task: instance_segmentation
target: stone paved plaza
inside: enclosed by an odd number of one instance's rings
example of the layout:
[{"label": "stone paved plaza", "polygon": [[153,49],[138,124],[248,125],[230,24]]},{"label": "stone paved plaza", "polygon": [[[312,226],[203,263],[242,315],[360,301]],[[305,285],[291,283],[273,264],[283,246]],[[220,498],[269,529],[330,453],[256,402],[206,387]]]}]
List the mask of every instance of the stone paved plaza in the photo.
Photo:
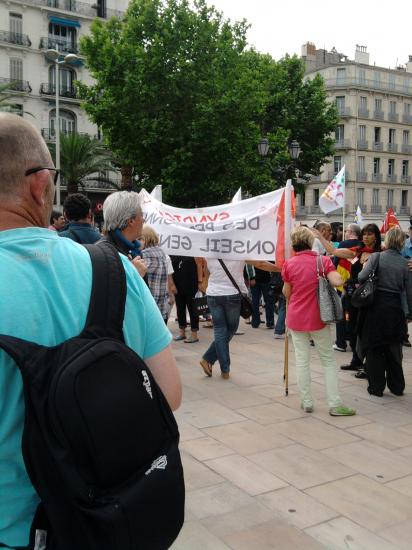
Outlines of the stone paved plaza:
[{"label": "stone paved plaza", "polygon": [[[297,394],[293,351],[290,343],[289,396],[285,396],[283,381],[284,340],[273,340],[272,331],[265,328],[254,329],[240,321],[244,335],[235,336],[231,344],[232,369],[230,381],[221,380],[217,364],[212,378],[204,377],[198,362],[211,339],[213,330],[204,328],[199,331],[200,342],[193,344],[178,342],[173,344],[184,387],[183,404],[176,414],[181,434],[181,446],[186,482],[186,522],[172,550],[270,550],[274,549],[391,550],[412,548],[412,351],[405,349],[404,369],[407,387],[404,397],[395,397],[388,393],[382,398],[368,396],[365,380],[356,380],[350,372],[339,372],[341,394],[345,404],[357,408],[357,417],[330,417],[325,400],[322,370],[314,350],[312,365],[315,411],[311,414],[303,413]],[[338,365],[350,360],[350,353],[335,352]],[[172,318],[168,325],[175,335],[178,329]]]}]

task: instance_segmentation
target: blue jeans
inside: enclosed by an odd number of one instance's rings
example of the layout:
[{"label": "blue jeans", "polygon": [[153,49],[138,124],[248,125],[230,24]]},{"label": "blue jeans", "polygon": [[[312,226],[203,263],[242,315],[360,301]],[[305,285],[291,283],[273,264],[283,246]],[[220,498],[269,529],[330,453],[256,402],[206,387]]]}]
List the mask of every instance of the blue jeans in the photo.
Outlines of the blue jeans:
[{"label": "blue jeans", "polygon": [[222,372],[229,372],[230,368],[230,364],[229,343],[238,328],[240,317],[240,306],[241,300],[239,294],[227,296],[207,296],[207,301],[213,320],[214,336],[214,340],[204,354],[202,358],[213,365],[218,359]]},{"label": "blue jeans", "polygon": [[275,327],[274,333],[280,335],[285,333],[285,328],[286,306],[286,300],[282,293],[278,299],[278,316],[277,321]]},{"label": "blue jeans", "polygon": [[269,287],[269,283],[256,282],[253,286],[250,287],[252,299],[252,308],[253,306],[251,326],[258,329],[260,322],[260,315],[259,313],[260,299],[263,294],[264,303],[265,303],[266,326],[273,328],[274,324],[274,300],[272,296],[268,293]]}]

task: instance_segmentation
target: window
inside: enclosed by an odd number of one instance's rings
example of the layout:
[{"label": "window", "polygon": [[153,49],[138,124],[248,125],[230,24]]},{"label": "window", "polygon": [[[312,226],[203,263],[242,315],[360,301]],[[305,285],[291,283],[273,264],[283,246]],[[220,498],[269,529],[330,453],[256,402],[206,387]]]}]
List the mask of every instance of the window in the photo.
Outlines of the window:
[{"label": "window", "polygon": [[300,194],[300,202],[302,207],[304,207],[306,202],[306,195],[304,191]]},{"label": "window", "polygon": [[17,13],[9,12],[9,23],[10,39],[11,43],[18,44],[23,44],[23,40],[22,33],[23,32],[22,25],[22,15]]},{"label": "window", "polygon": [[365,157],[363,156],[359,156],[358,159],[358,172],[361,173],[365,173]]},{"label": "window", "polygon": [[390,114],[396,114],[396,101],[390,101],[389,104],[389,110]]},{"label": "window", "polygon": [[335,156],[334,159],[334,174],[336,174],[341,170],[342,166],[342,157],[340,156]]},{"label": "window", "polygon": [[356,192],[357,200],[357,204],[361,206],[362,205],[364,205],[364,189],[362,188],[357,188]]},{"label": "window", "polygon": [[379,189],[373,189],[372,196],[372,205],[375,206],[375,207],[379,205]]},{"label": "window", "polygon": [[102,18],[106,18],[106,0],[97,0],[96,5],[97,3],[97,16]]},{"label": "window", "polygon": [[378,111],[382,111],[382,99],[375,99],[375,110]]},{"label": "window", "polygon": [[376,71],[374,73],[374,85],[379,88],[380,88],[380,84],[381,78],[380,72]]},{"label": "window", "polygon": [[395,137],[396,133],[395,129],[389,129],[389,142],[390,144],[394,144],[395,142]]},{"label": "window", "polygon": [[346,69],[344,68],[338,68],[337,71],[337,84],[341,84],[345,83],[346,77]]},{"label": "window", "polygon": [[359,84],[366,84],[366,73],[365,69],[359,69]]},{"label": "window", "polygon": [[409,161],[407,160],[403,160],[402,163],[402,176],[404,177],[408,176],[409,168]]},{"label": "window", "polygon": [[345,108],[345,96],[337,96],[336,99],[336,103],[339,114],[340,113],[344,112]]},{"label": "window", "polygon": [[314,205],[317,206],[319,205],[319,189],[314,189]]},{"label": "window", "polygon": [[388,82],[389,86],[389,89],[395,89],[395,75],[393,74],[389,74],[389,78]]},{"label": "window", "polygon": [[[60,74],[59,73],[60,81],[60,95],[65,95],[72,92],[74,87],[73,84],[76,78],[76,74],[74,70],[63,66],[59,68]],[[55,93],[56,74],[56,70],[54,65],[49,67],[49,82],[53,89],[53,93]]]},{"label": "window", "polygon": [[401,206],[403,207],[407,207],[408,205],[408,191],[406,190],[402,190],[401,197]]},{"label": "window", "polygon": [[22,59],[18,58],[10,58],[10,80],[14,82],[19,83],[21,84],[23,79],[23,63]]},{"label": "window", "polygon": [[374,158],[373,163],[373,174],[375,175],[380,174],[380,158]]},{"label": "window", "polygon": [[388,189],[387,192],[387,206],[389,207],[393,207],[393,204],[394,192],[392,189]]},{"label": "window", "polygon": [[403,143],[404,145],[408,145],[409,143],[409,130],[403,130]]},{"label": "window", "polygon": [[366,141],[366,125],[360,125],[359,128],[359,141],[364,142]]},{"label": "window", "polygon": [[360,96],[360,110],[362,111],[366,111],[367,109],[367,97],[363,96]]},{"label": "window", "polygon": [[411,113],[411,104],[409,103],[404,103],[404,114],[406,115],[410,115]]},{"label": "window", "polygon": [[375,127],[374,130],[374,141],[376,142],[380,142],[381,140],[381,128],[379,127]]},{"label": "window", "polygon": [[407,93],[409,93],[409,86],[410,82],[409,78],[407,78],[405,77],[403,81],[403,91]]},{"label": "window", "polygon": [[344,125],[338,125],[335,131],[335,137],[336,141],[340,141],[341,143],[344,139]]},{"label": "window", "polygon": [[394,175],[395,165],[395,160],[393,159],[389,159],[388,162],[388,176],[392,176]]},{"label": "window", "polygon": [[[76,118],[75,114],[70,111],[60,110],[60,129],[61,133],[67,134],[76,132]],[[56,121],[56,113],[54,109],[49,113],[49,126],[51,135],[55,135]]]},{"label": "window", "polygon": [[76,44],[76,29],[71,26],[65,26],[50,22],[49,25],[49,38],[55,41],[59,44],[62,51],[73,50]]}]

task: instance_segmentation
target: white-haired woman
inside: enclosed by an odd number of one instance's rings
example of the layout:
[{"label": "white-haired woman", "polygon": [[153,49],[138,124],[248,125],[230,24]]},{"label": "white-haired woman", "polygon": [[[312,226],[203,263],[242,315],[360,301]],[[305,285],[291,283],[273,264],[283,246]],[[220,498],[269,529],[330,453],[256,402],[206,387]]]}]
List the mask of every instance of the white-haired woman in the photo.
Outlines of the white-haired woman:
[{"label": "white-haired woman", "polygon": [[358,276],[359,283],[366,281],[371,272],[378,268],[378,282],[374,297],[373,304],[364,311],[360,320],[359,351],[366,356],[366,372],[368,380],[368,392],[373,395],[382,396],[386,385],[393,394],[402,395],[405,387],[405,383],[402,366],[402,343],[407,337],[407,326],[405,320],[405,314],[402,307],[402,295],[406,294],[409,312],[408,317],[412,315],[412,275],[408,268],[407,260],[401,256],[401,251],[404,245],[404,235],[400,227],[394,227],[385,234],[385,252],[373,253]]},{"label": "white-haired woman", "polygon": [[141,258],[141,244],[138,240],[141,235],[143,224],[143,217],[138,193],[134,192],[121,191],[113,193],[106,198],[103,205],[103,213],[104,223],[103,228],[104,238],[113,244],[119,252],[129,257],[141,276],[144,277],[146,273],[146,267],[145,263]]},{"label": "white-haired woman", "polygon": [[313,411],[313,399],[311,391],[310,352],[310,340],[312,339],[319,354],[320,360],[324,370],[326,395],[329,408],[329,413],[333,416],[348,416],[357,413],[354,409],[343,406],[339,395],[337,367],[332,346],[332,339],[330,327],[321,321],[317,292],[318,283],[317,270],[317,261],[322,261],[325,274],[332,286],[339,286],[343,283],[341,277],[329,257],[319,255],[312,250],[314,236],[309,228],[301,226],[294,229],[291,234],[292,247],[296,255],[285,262],[282,271],[282,277],[284,281],[284,294],[288,302],[286,324],[291,334],[295,352],[297,383],[303,410],[309,413]]}]

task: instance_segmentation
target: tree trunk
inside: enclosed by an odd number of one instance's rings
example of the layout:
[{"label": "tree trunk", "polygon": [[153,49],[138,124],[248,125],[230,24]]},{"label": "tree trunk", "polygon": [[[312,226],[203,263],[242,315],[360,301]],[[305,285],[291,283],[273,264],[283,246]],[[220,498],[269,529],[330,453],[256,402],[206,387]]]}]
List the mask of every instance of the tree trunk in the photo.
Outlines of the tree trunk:
[{"label": "tree trunk", "polygon": [[120,170],[121,171],[122,181],[122,190],[129,190],[129,192],[132,188],[132,167],[128,165],[123,165]]}]

